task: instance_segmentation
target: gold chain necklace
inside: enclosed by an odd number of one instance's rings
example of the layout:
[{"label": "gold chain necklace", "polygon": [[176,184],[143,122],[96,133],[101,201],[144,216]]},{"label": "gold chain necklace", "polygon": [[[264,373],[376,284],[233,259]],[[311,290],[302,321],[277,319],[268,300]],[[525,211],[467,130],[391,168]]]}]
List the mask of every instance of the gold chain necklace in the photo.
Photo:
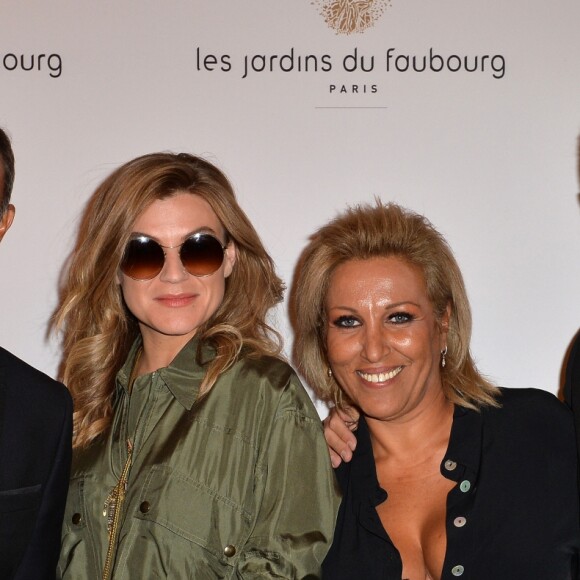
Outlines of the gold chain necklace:
[{"label": "gold chain necklace", "polygon": [[[126,493],[128,481],[128,476],[132,462],[133,444],[129,438],[127,440],[127,458],[120,477],[117,483],[112,489],[108,495],[104,505],[103,516],[107,518],[107,528],[109,539],[107,553],[105,563],[103,570],[103,580],[110,580],[114,555],[118,536],[120,516]],[[131,393],[136,376],[138,364],[143,350],[142,346],[136,354],[129,380],[128,386],[129,393]]]}]

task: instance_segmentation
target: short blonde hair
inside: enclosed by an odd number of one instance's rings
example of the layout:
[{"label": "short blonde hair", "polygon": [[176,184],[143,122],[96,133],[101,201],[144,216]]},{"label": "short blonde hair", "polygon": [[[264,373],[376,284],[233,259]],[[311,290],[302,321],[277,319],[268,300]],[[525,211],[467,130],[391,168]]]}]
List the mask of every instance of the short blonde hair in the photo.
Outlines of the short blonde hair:
[{"label": "short blonde hair", "polygon": [[342,406],[343,393],[333,377],[329,377],[326,350],[326,325],[325,302],[331,277],[337,266],[348,261],[394,256],[401,258],[420,269],[426,282],[427,293],[437,319],[441,319],[448,305],[451,309],[447,342],[446,366],[440,370],[445,396],[452,402],[464,407],[477,408],[483,405],[496,405],[497,388],[479,373],[470,353],[470,345],[472,318],[464,282],[459,267],[447,242],[426,218],[392,203],[384,204],[378,199],[375,205],[360,205],[350,208],[314,233],[302,254],[297,267],[290,296],[290,316],[295,333],[293,360],[308,382],[322,400]]}]

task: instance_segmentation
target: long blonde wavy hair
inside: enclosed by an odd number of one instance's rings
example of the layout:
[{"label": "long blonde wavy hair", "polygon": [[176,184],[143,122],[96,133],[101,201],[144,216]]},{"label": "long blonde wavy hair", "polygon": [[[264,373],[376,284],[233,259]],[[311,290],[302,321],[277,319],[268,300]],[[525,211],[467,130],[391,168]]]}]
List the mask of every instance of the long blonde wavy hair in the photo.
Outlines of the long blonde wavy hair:
[{"label": "long blonde wavy hair", "polygon": [[499,390],[478,372],[470,352],[472,318],[470,307],[461,271],[447,242],[425,217],[394,204],[384,204],[378,199],[375,205],[360,205],[350,208],[313,234],[298,263],[290,296],[290,316],[295,335],[293,357],[295,364],[321,399],[341,407],[350,404],[334,378],[329,376],[326,352],[326,320],[325,303],[331,277],[337,266],[350,260],[365,260],[370,258],[396,256],[420,268],[425,278],[428,296],[439,321],[449,304],[451,308],[447,341],[446,365],[441,370],[442,386],[447,399],[460,406],[477,409],[483,405],[495,406]]},{"label": "long blonde wavy hair", "polygon": [[189,154],[155,153],[136,158],[117,169],[100,185],[89,200],[81,219],[77,240],[64,274],[59,303],[53,319],[52,329],[62,334],[63,352],[61,379],[68,387],[74,398],[74,447],[84,447],[108,429],[112,420],[115,378],[139,332],[137,322],[125,306],[117,279],[118,268],[135,219],[154,201],[185,192],[198,195],[208,202],[224,227],[228,241],[233,241],[237,250],[237,259],[232,273],[226,280],[224,299],[215,313],[197,332],[200,344],[212,344],[217,355],[209,362],[199,360],[202,348],[198,348],[198,362],[207,366],[200,394],[206,394],[219,377],[241,355],[251,357],[266,355],[278,356],[281,349],[280,336],[266,322],[268,310],[282,300],[284,286],[276,273],[271,259],[246,215],[238,204],[231,185],[223,173],[207,161]]}]

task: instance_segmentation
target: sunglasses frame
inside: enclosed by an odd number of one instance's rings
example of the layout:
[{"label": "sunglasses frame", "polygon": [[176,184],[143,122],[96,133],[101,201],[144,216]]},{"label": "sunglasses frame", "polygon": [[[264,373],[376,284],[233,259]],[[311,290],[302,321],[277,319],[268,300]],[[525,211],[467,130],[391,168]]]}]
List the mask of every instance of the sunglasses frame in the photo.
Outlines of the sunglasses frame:
[{"label": "sunglasses frame", "polygon": [[[198,278],[203,278],[213,275],[223,264],[225,252],[230,242],[228,241],[224,246],[216,236],[211,233],[205,232],[198,232],[187,237],[182,243],[172,246],[163,245],[153,238],[144,234],[139,234],[134,236],[129,239],[125,247],[119,268],[123,274],[136,281],[148,281],[153,279],[160,274],[165,266],[167,255],[165,250],[179,248],[179,257],[183,270],[189,274]],[[164,258],[161,267],[153,276],[145,278],[137,278],[125,272],[123,266],[128,248],[132,241],[152,242],[162,249]],[[212,272],[205,274],[195,274],[189,271],[182,260],[181,249],[188,241],[193,240],[197,241],[203,238],[211,238],[217,242],[222,251],[222,259],[218,267]]]}]

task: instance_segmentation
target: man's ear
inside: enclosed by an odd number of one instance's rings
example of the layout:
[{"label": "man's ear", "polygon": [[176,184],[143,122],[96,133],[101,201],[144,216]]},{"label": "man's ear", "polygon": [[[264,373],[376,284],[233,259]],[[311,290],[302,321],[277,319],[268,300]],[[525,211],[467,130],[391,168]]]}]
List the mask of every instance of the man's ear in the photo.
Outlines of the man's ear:
[{"label": "man's ear", "polygon": [[3,215],[0,219],[0,242],[12,224],[15,214],[15,207],[11,204],[9,204],[6,210]]}]

